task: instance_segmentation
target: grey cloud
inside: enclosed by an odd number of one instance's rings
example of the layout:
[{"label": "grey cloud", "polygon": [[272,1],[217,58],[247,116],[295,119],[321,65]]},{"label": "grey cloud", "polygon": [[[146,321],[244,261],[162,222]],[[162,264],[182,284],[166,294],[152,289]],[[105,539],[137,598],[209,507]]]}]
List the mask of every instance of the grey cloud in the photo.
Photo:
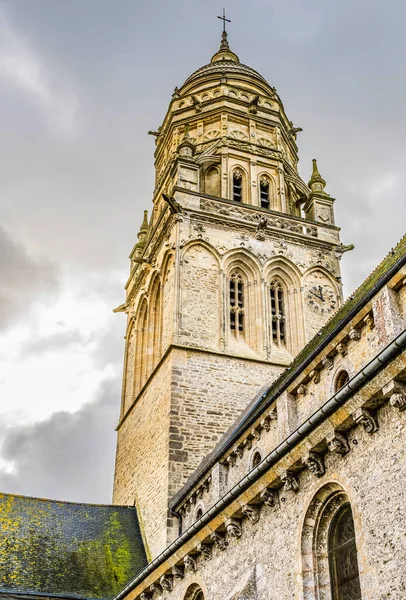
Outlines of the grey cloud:
[{"label": "grey cloud", "polygon": [[0,327],[5,327],[12,324],[18,318],[26,314],[30,306],[37,301],[49,300],[57,290],[58,286],[55,267],[48,260],[37,260],[29,256],[24,247],[12,238],[5,228],[0,224]]},{"label": "grey cloud", "polygon": [[79,330],[74,329],[70,330],[62,331],[50,335],[31,340],[25,344],[20,355],[22,359],[40,355],[49,352],[57,352],[61,350],[65,350],[72,347],[84,345],[87,342]]},{"label": "grey cloud", "polygon": [[5,460],[14,461],[14,470],[11,474],[0,470],[0,490],[12,493],[84,502],[94,502],[107,503],[111,501],[116,436],[114,428],[118,418],[120,400],[119,379],[104,383],[96,401],[86,404],[76,413],[58,412],[47,420],[37,423],[13,427],[3,432],[2,456]]}]

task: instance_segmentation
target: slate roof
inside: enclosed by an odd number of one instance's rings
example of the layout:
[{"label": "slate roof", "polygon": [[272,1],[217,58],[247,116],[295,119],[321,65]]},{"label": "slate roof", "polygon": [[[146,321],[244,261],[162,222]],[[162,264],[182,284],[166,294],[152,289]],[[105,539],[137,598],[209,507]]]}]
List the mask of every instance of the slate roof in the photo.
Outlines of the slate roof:
[{"label": "slate roof", "polygon": [[48,594],[59,596],[106,599],[113,597],[137,574],[147,565],[147,560],[136,509],[131,507],[83,504],[57,501],[0,493],[0,595],[5,592]]},{"label": "slate roof", "polygon": [[185,484],[173,497],[170,503],[170,508],[176,509],[191,490],[239,437],[258,417],[290,384],[297,376],[328,344],[335,336],[387,282],[396,272],[406,264],[406,235],[404,235],[396,246],[387,255],[360,286],[353,293],[341,307],[299,353],[292,362],[272,384],[263,386],[257,394],[220,440],[211,453],[206,456],[188,479]]}]

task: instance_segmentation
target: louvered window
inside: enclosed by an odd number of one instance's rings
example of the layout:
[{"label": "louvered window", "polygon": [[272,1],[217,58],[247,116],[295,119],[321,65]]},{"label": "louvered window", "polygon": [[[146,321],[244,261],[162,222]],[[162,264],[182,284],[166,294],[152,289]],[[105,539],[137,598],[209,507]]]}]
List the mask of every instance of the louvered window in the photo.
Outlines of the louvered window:
[{"label": "louvered window", "polygon": [[278,281],[273,281],[270,286],[271,321],[272,321],[272,341],[279,346],[285,345],[286,331],[284,297],[283,289]]},{"label": "louvered window", "polygon": [[264,208],[269,209],[269,181],[267,178],[263,177],[260,181],[260,199],[261,207]]},{"label": "louvered window", "polygon": [[238,169],[234,171],[233,176],[233,200],[235,201],[242,202],[242,183],[243,181],[242,172]]},{"label": "louvered window", "polygon": [[235,334],[238,339],[244,332],[244,284],[241,275],[238,273],[233,273],[230,278],[229,290],[230,306],[230,328]]}]

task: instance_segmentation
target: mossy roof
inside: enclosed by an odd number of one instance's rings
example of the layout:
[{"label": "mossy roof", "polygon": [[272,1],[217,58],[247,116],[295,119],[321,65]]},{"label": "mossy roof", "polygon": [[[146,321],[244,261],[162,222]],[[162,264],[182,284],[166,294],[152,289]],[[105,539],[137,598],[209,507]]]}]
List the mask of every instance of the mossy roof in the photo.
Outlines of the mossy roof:
[{"label": "mossy roof", "polygon": [[292,362],[270,386],[263,386],[247,407],[223,436],[210,454],[205,457],[196,470],[172,499],[171,507],[176,508],[198,482],[243,433],[255,420],[290,384],[300,372],[307,367],[316,355],[324,349],[329,342],[361,309],[394,274],[398,270],[406,264],[406,234],[359,287],[355,290],[341,307],[299,353]]},{"label": "mossy roof", "polygon": [[130,507],[82,504],[27,497],[0,493],[0,592],[16,592],[103,599],[114,597],[130,580],[146,566],[147,561],[136,508]]}]

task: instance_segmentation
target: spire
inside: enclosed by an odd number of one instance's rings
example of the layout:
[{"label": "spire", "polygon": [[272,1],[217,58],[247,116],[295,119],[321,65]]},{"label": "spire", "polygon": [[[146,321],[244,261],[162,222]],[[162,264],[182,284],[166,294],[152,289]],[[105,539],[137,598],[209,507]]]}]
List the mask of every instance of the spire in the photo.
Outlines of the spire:
[{"label": "spire", "polygon": [[319,172],[316,159],[313,159],[313,169],[311,178],[309,181],[308,185],[313,193],[317,193],[328,196],[324,189],[326,185],[326,181],[322,178]]},{"label": "spire", "polygon": [[144,210],[144,215],[142,224],[140,230],[139,234],[146,233],[148,230],[148,211],[146,210]]},{"label": "spire", "polygon": [[216,17],[223,21],[223,28],[220,47],[219,51],[212,57],[211,62],[217,62],[222,60],[235,62],[240,63],[238,56],[230,50],[227,35],[226,26],[226,22],[231,22],[231,20],[226,18],[224,7],[223,9],[223,15]]}]

